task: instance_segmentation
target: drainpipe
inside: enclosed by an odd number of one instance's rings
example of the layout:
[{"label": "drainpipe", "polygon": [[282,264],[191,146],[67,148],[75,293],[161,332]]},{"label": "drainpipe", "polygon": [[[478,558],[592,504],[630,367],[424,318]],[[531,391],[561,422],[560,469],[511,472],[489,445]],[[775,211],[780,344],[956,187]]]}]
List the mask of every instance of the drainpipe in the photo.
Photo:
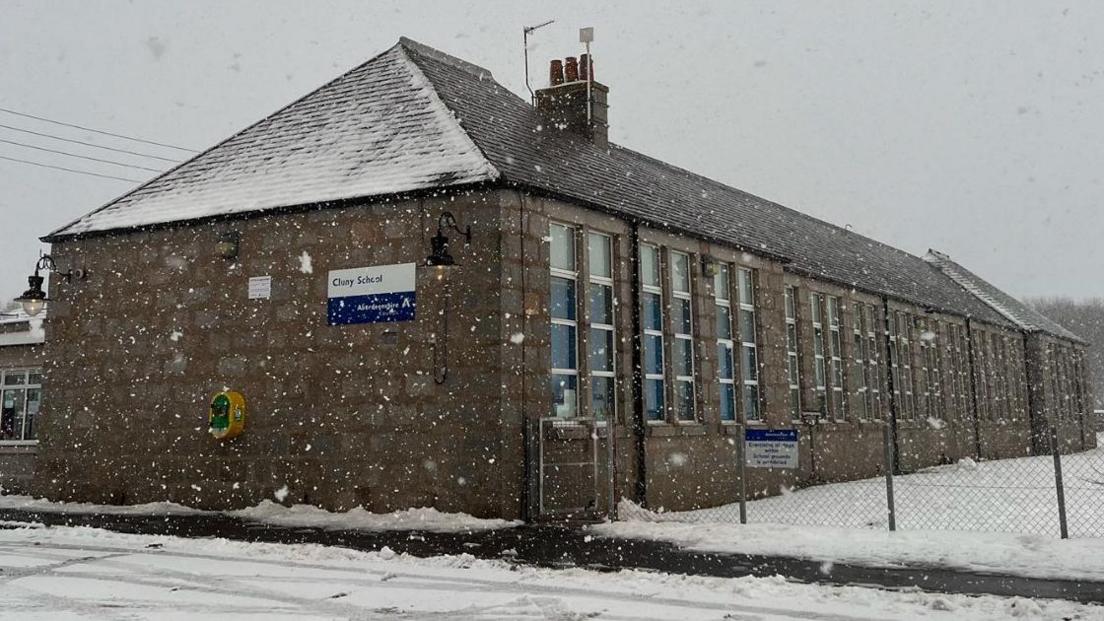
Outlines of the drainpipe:
[{"label": "drainpipe", "polygon": [[970,371],[971,401],[974,430],[975,458],[981,460],[981,440],[976,374],[979,370],[976,367],[973,332],[971,319],[967,316],[966,321],[966,328],[968,360]]},{"label": "drainpipe", "polygon": [[635,450],[637,477],[635,484],[635,500],[641,507],[647,507],[646,450],[645,424],[643,390],[642,328],[640,284],[641,280],[639,232],[638,222],[632,221],[630,225],[631,271],[630,294],[632,333],[632,397],[633,407],[632,430],[635,442]]},{"label": "drainpipe", "polygon": [[895,360],[888,355],[891,351],[890,330],[891,317],[888,302],[888,298],[883,296],[882,300],[883,306],[883,325],[884,345],[887,363],[885,366],[887,379],[886,383],[889,400],[889,418],[887,432],[890,436],[885,442],[887,450],[892,447],[893,455],[886,458],[886,469],[894,474],[900,474],[897,418],[898,420],[898,408],[892,366],[896,362],[899,369],[902,368],[899,348]]}]

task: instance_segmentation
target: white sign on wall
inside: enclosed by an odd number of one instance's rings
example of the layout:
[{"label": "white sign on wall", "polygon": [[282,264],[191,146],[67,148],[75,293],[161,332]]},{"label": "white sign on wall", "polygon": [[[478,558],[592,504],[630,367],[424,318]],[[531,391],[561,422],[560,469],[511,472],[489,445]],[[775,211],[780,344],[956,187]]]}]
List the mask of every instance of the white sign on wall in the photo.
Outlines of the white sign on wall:
[{"label": "white sign on wall", "polygon": [[248,281],[248,299],[270,299],[271,295],[271,290],[272,276],[261,276],[259,277],[251,277]]},{"label": "white sign on wall", "polygon": [[796,429],[775,430],[771,429],[747,429],[745,433],[745,462],[747,467],[758,468],[785,469],[795,469],[799,468],[798,433]]},{"label": "white sign on wall", "polygon": [[332,325],[408,321],[414,319],[416,302],[415,291],[415,279],[416,265],[412,263],[333,270],[328,274],[328,323]]}]

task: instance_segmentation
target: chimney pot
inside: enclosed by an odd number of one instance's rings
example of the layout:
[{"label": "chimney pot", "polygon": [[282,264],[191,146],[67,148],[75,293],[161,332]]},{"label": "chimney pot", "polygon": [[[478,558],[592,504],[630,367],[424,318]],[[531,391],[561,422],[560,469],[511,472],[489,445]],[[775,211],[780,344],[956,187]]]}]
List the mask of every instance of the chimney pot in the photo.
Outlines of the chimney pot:
[{"label": "chimney pot", "polygon": [[566,82],[574,82],[579,81],[579,74],[577,61],[576,57],[566,57],[564,68],[565,78]]},{"label": "chimney pot", "polygon": [[580,79],[584,81],[593,80],[592,74],[593,70],[589,54],[581,54],[579,61],[579,69]]},{"label": "chimney pot", "polygon": [[557,59],[553,59],[550,63],[550,85],[555,86],[564,83],[564,68],[561,60]]}]

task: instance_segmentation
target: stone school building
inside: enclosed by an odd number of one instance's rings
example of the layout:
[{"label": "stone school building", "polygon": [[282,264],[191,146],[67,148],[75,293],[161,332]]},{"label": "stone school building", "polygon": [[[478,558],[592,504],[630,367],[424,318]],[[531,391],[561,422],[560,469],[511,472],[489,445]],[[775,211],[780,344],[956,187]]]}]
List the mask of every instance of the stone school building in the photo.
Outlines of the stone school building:
[{"label": "stone school building", "polygon": [[[37,415],[33,492],[57,500],[128,503],[168,500],[210,509],[257,504],[287,486],[286,501],[381,512],[415,506],[524,520],[606,514],[620,497],[676,511],[734,502],[739,488],[738,449],[746,438],[775,438],[785,454],[778,463],[746,469],[746,488],[757,494],[778,494],[781,487],[877,476],[888,466],[903,473],[965,457],[996,459],[1046,452],[1053,428],[1065,452],[1094,448],[1083,341],[934,250],[921,258],[607,141],[609,89],[583,60],[552,61],[549,83],[529,103],[497,83],[488,70],[403,38],[400,43],[161,176],[46,236],[55,265],[78,276],[51,279],[41,411]],[[894,430],[894,459],[886,461],[882,433],[887,424]]]}]

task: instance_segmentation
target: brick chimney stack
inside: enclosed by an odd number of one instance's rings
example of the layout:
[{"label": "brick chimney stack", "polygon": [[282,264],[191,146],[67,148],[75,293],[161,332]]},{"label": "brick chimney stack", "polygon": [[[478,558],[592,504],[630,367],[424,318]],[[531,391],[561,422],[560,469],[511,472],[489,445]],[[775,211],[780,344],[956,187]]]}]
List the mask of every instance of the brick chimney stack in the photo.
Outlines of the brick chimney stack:
[{"label": "brick chimney stack", "polygon": [[588,79],[593,80],[595,65],[585,53],[580,58],[568,57],[562,61],[556,58],[550,62],[550,86],[536,91],[536,107],[552,130],[572,131],[589,139],[600,148],[608,148],[608,87],[595,81],[590,81],[590,117],[588,123]]}]

